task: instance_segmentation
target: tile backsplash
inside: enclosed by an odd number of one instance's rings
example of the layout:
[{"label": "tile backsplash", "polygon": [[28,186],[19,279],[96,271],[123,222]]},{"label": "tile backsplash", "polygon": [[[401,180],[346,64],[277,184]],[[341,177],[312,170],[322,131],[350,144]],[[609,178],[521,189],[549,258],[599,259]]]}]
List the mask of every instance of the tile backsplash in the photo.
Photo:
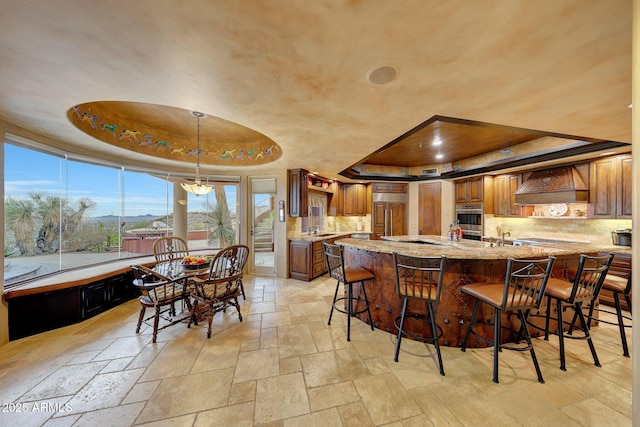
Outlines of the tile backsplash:
[{"label": "tile backsplash", "polygon": [[579,241],[588,243],[612,244],[611,232],[618,229],[632,229],[632,219],[588,219],[571,217],[567,218],[537,217],[521,218],[496,217],[492,215],[484,215],[485,228],[484,232],[486,236],[499,237],[501,232],[509,232],[511,238],[521,238],[532,237]]},{"label": "tile backsplash", "polygon": [[[371,215],[361,216],[327,216],[323,216],[322,233],[333,232],[343,232],[355,231],[371,232]],[[294,236],[307,231],[302,229],[302,218],[295,218],[287,217],[287,236]]]}]

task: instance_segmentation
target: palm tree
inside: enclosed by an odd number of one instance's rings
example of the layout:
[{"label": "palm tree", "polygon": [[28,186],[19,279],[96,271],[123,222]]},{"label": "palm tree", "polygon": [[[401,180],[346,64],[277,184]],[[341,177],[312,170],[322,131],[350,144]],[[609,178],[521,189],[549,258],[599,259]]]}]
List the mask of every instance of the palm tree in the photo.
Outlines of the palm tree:
[{"label": "palm tree", "polygon": [[66,206],[65,201],[60,196],[45,195],[38,192],[30,192],[29,195],[36,205],[37,209],[37,213],[42,223],[37,237],[36,244],[39,252],[46,253],[55,253],[59,248],[60,227],[63,214],[63,210]]},{"label": "palm tree", "polygon": [[235,231],[233,230],[231,218],[229,210],[220,204],[213,206],[209,205],[208,207],[211,214],[209,218],[209,225],[210,231],[208,237],[208,243],[213,245],[215,241],[218,241],[219,246],[223,248],[235,244]]},{"label": "palm tree", "polygon": [[36,253],[36,247],[33,234],[36,227],[34,218],[35,206],[33,200],[23,199],[19,199],[9,196],[5,201],[4,209],[5,211],[5,221],[7,228],[13,232],[16,242],[15,244],[21,255],[32,255]]},{"label": "palm tree", "polygon": [[[87,212],[95,207],[95,203],[89,199],[82,198],[78,200],[78,209],[72,209],[67,200],[57,196],[48,195],[32,191],[29,195],[30,199],[19,199],[8,197],[5,203],[5,214],[7,226],[14,234],[16,241],[16,245],[22,255],[32,255],[36,253],[56,253],[60,247],[60,238],[67,239],[78,227]],[[34,242],[34,233],[37,223],[41,224],[37,237]]]}]

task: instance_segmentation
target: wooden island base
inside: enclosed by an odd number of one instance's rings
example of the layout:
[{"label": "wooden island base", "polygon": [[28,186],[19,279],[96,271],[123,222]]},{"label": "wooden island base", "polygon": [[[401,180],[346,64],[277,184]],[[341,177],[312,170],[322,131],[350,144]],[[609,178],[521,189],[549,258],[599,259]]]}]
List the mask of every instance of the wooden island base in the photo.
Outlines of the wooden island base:
[{"label": "wooden island base", "polygon": [[[504,282],[506,271],[506,259],[448,259],[444,275],[442,292],[436,315],[436,321],[443,330],[439,343],[445,346],[460,346],[470,319],[474,301],[471,297],[460,295],[458,287],[473,282]],[[392,254],[360,249],[345,245],[345,264],[350,265],[357,265],[374,272],[376,278],[365,285],[371,309],[374,327],[395,334],[397,330],[394,322],[401,314],[401,301],[396,294],[395,277]],[[580,259],[578,254],[558,255],[554,268],[554,277],[569,277]],[[502,342],[513,342],[520,325],[516,315],[503,314],[502,323],[505,328],[502,333]],[[408,324],[411,332],[423,336],[431,336],[428,323],[415,320]],[[493,308],[485,304],[480,305],[477,320],[484,321],[492,320]],[[426,304],[416,301],[409,301],[409,307],[412,311],[427,315]],[[491,339],[493,335],[493,325],[473,328],[483,336]],[[468,348],[487,347],[486,343],[471,335]],[[354,284],[354,295],[361,296],[360,284]],[[544,319],[530,318],[537,325],[544,326]],[[530,326],[531,336],[539,336],[540,332]],[[538,313],[545,313],[546,307],[544,299]],[[360,320],[368,323],[368,317],[359,315]],[[551,328],[555,328],[555,323],[551,323]]]}]

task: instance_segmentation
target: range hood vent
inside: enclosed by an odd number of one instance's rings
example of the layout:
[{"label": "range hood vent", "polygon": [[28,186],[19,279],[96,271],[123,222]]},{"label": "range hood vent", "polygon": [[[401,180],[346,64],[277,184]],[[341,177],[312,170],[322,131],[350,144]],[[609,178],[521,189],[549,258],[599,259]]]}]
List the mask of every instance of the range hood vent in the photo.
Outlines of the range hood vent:
[{"label": "range hood vent", "polygon": [[588,188],[582,175],[574,166],[569,166],[537,171],[533,172],[517,190],[515,193],[515,204],[546,204],[559,203],[588,202]]}]

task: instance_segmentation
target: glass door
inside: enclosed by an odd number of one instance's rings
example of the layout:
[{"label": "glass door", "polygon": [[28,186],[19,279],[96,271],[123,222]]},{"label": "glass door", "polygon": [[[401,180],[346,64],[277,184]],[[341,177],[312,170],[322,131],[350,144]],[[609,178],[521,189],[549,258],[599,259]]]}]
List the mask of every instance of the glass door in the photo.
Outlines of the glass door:
[{"label": "glass door", "polygon": [[253,272],[260,274],[276,274],[276,263],[274,223],[276,219],[277,212],[276,203],[276,187],[275,178],[251,178],[251,185],[251,246]]}]

